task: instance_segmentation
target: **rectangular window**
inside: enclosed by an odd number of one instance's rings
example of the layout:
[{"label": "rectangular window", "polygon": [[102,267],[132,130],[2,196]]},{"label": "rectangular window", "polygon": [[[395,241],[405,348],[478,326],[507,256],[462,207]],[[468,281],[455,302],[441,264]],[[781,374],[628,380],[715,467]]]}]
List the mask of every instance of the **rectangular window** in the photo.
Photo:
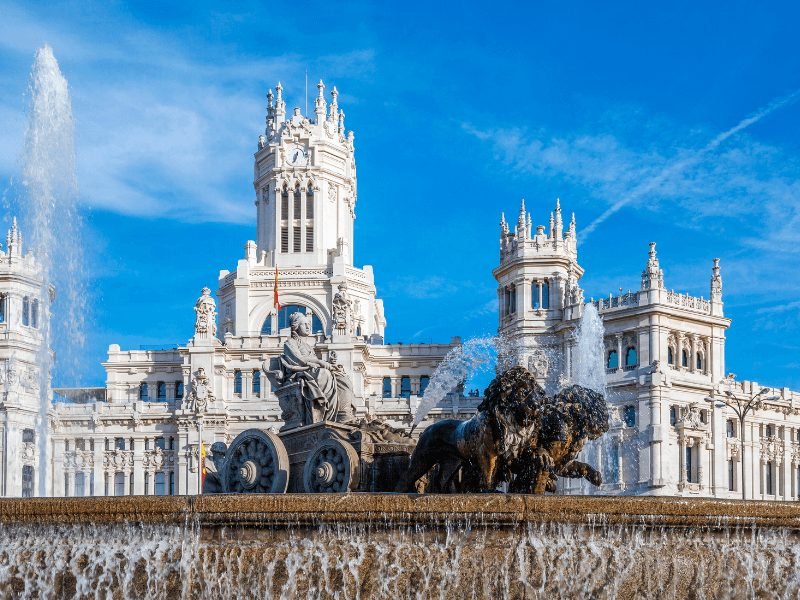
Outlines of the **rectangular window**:
[{"label": "rectangular window", "polygon": [[293,229],[293,252],[299,253],[302,251],[301,226],[295,226],[291,229]]},{"label": "rectangular window", "polygon": [[28,297],[23,297],[22,324],[27,327],[30,323],[30,302]]},{"label": "rectangular window", "polygon": [[288,211],[289,212],[288,205],[289,207],[288,190],[284,190],[281,197],[281,210],[280,219],[285,220],[289,219]]},{"label": "rectangular window", "polygon": [[306,198],[306,219],[314,219],[314,197],[310,188]]},{"label": "rectangular window", "polygon": [[38,299],[34,299],[32,304],[31,321],[33,328],[38,328],[39,316],[39,303]]},{"label": "rectangular window", "polygon": [[93,472],[89,474],[89,495],[94,497],[95,493],[95,489],[94,474]]},{"label": "rectangular window", "polygon": [[22,497],[33,497],[33,493],[34,471],[33,467],[29,465],[22,466]]},{"label": "rectangular window", "polygon": [[161,450],[165,450],[165,438],[163,437],[158,437],[156,438],[155,439],[155,446],[156,448],[160,448]]},{"label": "rectangular window", "polygon": [[170,472],[169,475],[169,495],[174,495],[175,493],[175,476],[174,472]]},{"label": "rectangular window", "polygon": [[314,229],[313,225],[307,225],[306,228],[306,252],[312,252],[314,248]]},{"label": "rectangular window", "polygon": [[728,460],[728,471],[729,487],[729,491],[735,491],[735,464],[733,460]]},{"label": "rectangular window", "polygon": [[125,442],[124,438],[118,437],[119,438],[115,438],[115,449],[125,450]]},{"label": "rectangular window", "polygon": [[302,196],[299,186],[295,192],[294,198],[293,209],[293,219],[297,220],[301,219]]},{"label": "rectangular window", "polygon": [[288,253],[289,249],[289,230],[287,226],[283,226],[281,229],[281,252]]},{"label": "rectangular window", "polygon": [[238,370],[234,370],[234,394],[242,394],[242,373]]},{"label": "rectangular window", "polygon": [[384,377],[382,383],[382,398],[392,398],[392,385],[390,377]]},{"label": "rectangular window", "polygon": [[766,474],[765,472],[766,486],[766,494],[771,495],[775,495],[774,476],[774,462],[768,461],[765,466]]},{"label": "rectangular window", "polygon": [[254,370],[252,377],[252,391],[254,395],[259,396],[261,389],[261,376],[259,370]]},{"label": "rectangular window", "polygon": [[549,296],[549,285],[546,281],[542,285],[542,309],[550,309]]},{"label": "rectangular window", "polygon": [[729,418],[726,422],[726,436],[729,438],[734,438],[735,436],[735,425],[733,420]]},{"label": "rectangular window", "polygon": [[426,390],[430,380],[430,376],[421,376],[420,378],[419,393],[420,396],[424,396],[425,390]]},{"label": "rectangular window", "polygon": [[22,435],[22,439],[23,443],[33,443],[35,440],[35,433],[33,429],[26,428],[28,429],[23,429]]},{"label": "rectangular window", "polygon": [[693,447],[685,447],[685,463],[686,481],[690,483],[694,483],[693,472]]},{"label": "rectangular window", "polygon": [[6,304],[6,295],[0,295],[0,323],[4,323],[6,319],[5,320]]},{"label": "rectangular window", "polygon": [[154,493],[158,496],[162,496],[165,495],[165,476],[164,472],[156,472],[155,475]]},{"label": "rectangular window", "polygon": [[125,496],[124,476],[123,472],[117,472],[114,476],[114,496]]},{"label": "rectangular window", "polygon": [[404,398],[410,398],[411,394],[411,384],[409,376],[401,376],[401,390],[400,395]]}]

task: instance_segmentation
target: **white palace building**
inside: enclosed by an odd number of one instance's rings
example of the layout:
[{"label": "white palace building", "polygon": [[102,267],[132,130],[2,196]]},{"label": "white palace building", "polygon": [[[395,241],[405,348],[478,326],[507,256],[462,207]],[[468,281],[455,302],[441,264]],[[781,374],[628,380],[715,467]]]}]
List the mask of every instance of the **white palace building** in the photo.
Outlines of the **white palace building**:
[{"label": "white palace building", "polygon": [[[287,114],[280,84],[268,94],[266,128],[254,157],[256,240],[244,243],[244,255],[231,270],[221,270],[214,299],[204,288],[193,314],[194,334],[187,344],[164,350],[130,350],[111,343],[104,366],[107,375],[105,388],[56,389],[50,416],[47,491],[54,496],[196,494],[200,487],[200,443],[229,442],[249,428],[276,429],[282,425],[280,409],[261,365],[280,354],[289,333],[289,315],[300,310],[311,316],[320,356],[343,365],[353,380],[357,413],[388,419],[394,426],[408,427],[435,368],[460,339],[438,344],[384,344],[385,317],[371,267],[353,265],[353,237],[357,192],[353,132],[346,132],[335,86],[327,104],[320,81],[313,115]],[[733,379],[725,371],[725,333],[731,322],[724,315],[719,260],[712,262],[708,300],[668,290],[652,243],[638,290],[594,302],[604,322],[607,389],[614,419],[603,444],[587,450],[588,461],[603,470],[604,482],[598,489],[581,480],[563,480],[563,492],[741,498],[770,500],[795,500],[800,492],[800,394]],[[585,308],[574,216],[566,228],[558,202],[547,226],[534,225],[523,204],[515,228],[500,220],[500,262],[493,273],[498,283],[499,333],[520,342],[529,368],[545,381],[556,372],[573,373],[574,329]],[[40,442],[35,425],[42,395],[36,364],[43,340],[38,326],[41,280],[35,257],[23,253],[21,234],[14,225],[0,254],[0,432],[0,496],[38,495]],[[457,387],[427,417],[469,417],[480,400]],[[756,406],[741,423],[730,404],[754,398]]]}]

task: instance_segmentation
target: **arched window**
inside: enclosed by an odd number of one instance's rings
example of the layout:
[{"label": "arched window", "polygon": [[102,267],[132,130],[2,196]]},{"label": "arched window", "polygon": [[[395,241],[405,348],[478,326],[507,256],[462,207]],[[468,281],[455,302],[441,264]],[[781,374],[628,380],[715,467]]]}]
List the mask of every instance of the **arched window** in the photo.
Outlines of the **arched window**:
[{"label": "arched window", "polygon": [[673,365],[675,364],[674,355],[674,351],[673,349],[670,345],[668,348],[667,357],[667,361],[669,365]]},{"label": "arched window", "polygon": [[26,295],[23,299],[22,320],[22,325],[26,326],[30,326],[30,300]]},{"label": "arched window", "polygon": [[39,299],[34,299],[32,303],[31,312],[31,324],[34,329],[39,327]]},{"label": "arched window", "polygon": [[253,371],[252,378],[252,393],[257,396],[260,395],[261,389],[261,371],[257,369]]},{"label": "arched window", "polygon": [[242,394],[242,374],[240,370],[234,370],[234,394]]},{"label": "arched window", "polygon": [[401,389],[400,396],[403,398],[410,398],[411,394],[411,384],[409,376],[401,376]]},{"label": "arched window", "polygon": [[685,349],[681,351],[681,366],[685,368],[688,368],[689,360],[687,351]]},{"label": "arched window", "polygon": [[637,352],[635,347],[628,347],[626,351],[625,360],[625,367],[634,367],[638,364],[637,357]]},{"label": "arched window", "polygon": [[634,406],[624,406],[624,420],[627,427],[635,427],[636,423],[636,410]]},{"label": "arched window", "polygon": [[511,314],[516,313],[516,288],[515,284],[511,284],[508,289],[509,297],[509,313]]},{"label": "arched window", "polygon": [[155,473],[154,482],[154,495],[161,496],[165,495],[165,475],[163,471],[159,471]]},{"label": "arched window", "polygon": [[270,313],[265,319],[262,325],[260,332],[261,335],[273,335],[272,326],[272,316]]},{"label": "arched window", "polygon": [[6,294],[0,294],[0,323],[4,323],[6,320],[6,301],[7,297]]},{"label": "arched window", "polygon": [[420,377],[420,381],[419,396],[423,396],[427,387],[428,386],[430,381],[430,377],[425,375]]},{"label": "arched window", "polygon": [[184,395],[184,386],[183,382],[177,382],[176,387],[176,398],[178,399],[182,399]]},{"label": "arched window", "polygon": [[306,307],[301,305],[289,305],[281,307],[278,313],[278,329],[290,328],[290,318],[293,313],[300,312],[311,316],[311,329],[313,334],[324,332],[322,323],[319,317]]},{"label": "arched window", "polygon": [[702,370],[703,368],[703,357],[702,353],[698,352],[696,355],[696,369],[698,370]]},{"label": "arched window", "polygon": [[733,420],[734,419],[727,419],[726,424],[726,436],[729,438],[734,438],[735,436],[735,424]]},{"label": "arched window", "polygon": [[616,350],[612,350],[608,352],[607,361],[607,369],[617,369],[619,365],[619,359],[618,354]]},{"label": "arched window", "polygon": [[147,401],[149,398],[148,389],[148,385],[146,382],[142,382],[139,387],[139,399],[143,401]]},{"label": "arched window", "polygon": [[157,382],[157,401],[162,401],[160,402],[166,401],[167,397],[166,386],[166,382]]},{"label": "arched window", "polygon": [[541,284],[542,288],[542,309],[550,309],[549,296],[549,283],[545,281]]},{"label": "arched window", "polygon": [[382,398],[392,398],[392,385],[390,377],[384,377],[382,383]]},{"label": "arched window", "polygon": [[116,472],[114,478],[114,496],[125,496],[124,476],[123,472]]}]

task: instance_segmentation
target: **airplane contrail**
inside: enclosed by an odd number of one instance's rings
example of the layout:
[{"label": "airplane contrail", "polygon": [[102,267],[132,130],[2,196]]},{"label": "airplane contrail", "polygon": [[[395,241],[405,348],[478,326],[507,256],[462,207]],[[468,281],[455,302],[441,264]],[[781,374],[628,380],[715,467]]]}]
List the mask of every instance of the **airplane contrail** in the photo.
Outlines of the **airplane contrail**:
[{"label": "airplane contrail", "polygon": [[696,151],[689,156],[676,161],[664,167],[660,173],[635,187],[632,191],[615,202],[591,223],[581,231],[578,239],[583,241],[602,223],[625,206],[636,199],[653,190],[670,177],[680,173],[687,168],[698,162],[708,153],[714,150],[732,136],[758,122],[772,113],[796,101],[800,96],[800,89],[775,99],[757,111],[743,119],[733,127],[717,135],[702,148]]}]

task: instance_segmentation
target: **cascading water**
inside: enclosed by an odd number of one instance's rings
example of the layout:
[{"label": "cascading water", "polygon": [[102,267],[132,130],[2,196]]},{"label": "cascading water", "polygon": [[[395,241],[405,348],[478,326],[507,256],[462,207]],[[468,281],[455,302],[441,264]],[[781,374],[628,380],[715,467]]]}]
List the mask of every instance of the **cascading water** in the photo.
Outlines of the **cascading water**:
[{"label": "cascading water", "polygon": [[593,303],[589,303],[584,306],[584,311],[577,328],[575,339],[576,343],[573,354],[574,373],[573,382],[601,393],[605,393],[606,375],[603,361],[604,355],[604,329],[602,321],[597,309]]},{"label": "cascading water", "polygon": [[473,338],[451,350],[437,367],[433,374],[416,411],[413,426],[415,427],[424,420],[430,410],[437,406],[442,400],[460,384],[464,382],[469,378],[494,369],[498,362],[512,361],[517,352],[517,345],[509,339],[498,336]]},{"label": "cascading water", "polygon": [[[48,415],[51,404],[51,383],[54,373],[51,348],[59,358],[58,377],[65,378],[76,375],[84,340],[84,322],[88,305],[83,275],[83,262],[81,236],[81,221],[78,211],[72,110],[67,81],[62,74],[51,47],[45,45],[36,52],[28,87],[29,105],[28,124],[26,132],[23,171],[24,192],[21,203],[23,222],[31,243],[30,248],[40,266],[42,279],[40,326],[42,341],[39,357],[40,391],[40,411],[38,423],[38,442],[40,458],[39,481],[39,494],[45,496],[48,458]],[[58,292],[60,300],[53,305],[54,291]]]}]

